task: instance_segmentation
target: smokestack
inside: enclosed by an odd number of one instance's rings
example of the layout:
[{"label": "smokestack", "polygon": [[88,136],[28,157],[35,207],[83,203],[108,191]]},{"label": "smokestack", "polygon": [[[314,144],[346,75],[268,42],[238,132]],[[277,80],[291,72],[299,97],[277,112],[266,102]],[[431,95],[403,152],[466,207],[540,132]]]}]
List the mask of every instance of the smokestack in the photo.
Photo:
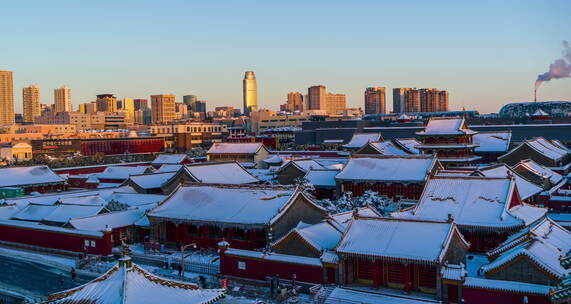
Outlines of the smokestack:
[{"label": "smokestack", "polygon": [[563,53],[563,59],[558,59],[553,62],[549,67],[549,71],[542,74],[538,75],[537,79],[535,83],[534,100],[537,101],[537,90],[543,82],[548,81],[555,79],[566,78],[571,77],[571,47],[569,42],[564,40],[562,43],[564,48]]}]

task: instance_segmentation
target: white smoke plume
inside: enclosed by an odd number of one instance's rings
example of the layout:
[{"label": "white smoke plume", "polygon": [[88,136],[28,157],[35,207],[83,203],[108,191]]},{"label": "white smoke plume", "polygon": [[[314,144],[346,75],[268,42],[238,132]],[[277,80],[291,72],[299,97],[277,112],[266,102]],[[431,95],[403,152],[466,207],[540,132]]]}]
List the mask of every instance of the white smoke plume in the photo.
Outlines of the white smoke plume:
[{"label": "white smoke plume", "polygon": [[563,48],[564,46],[563,55],[564,59],[558,59],[553,62],[549,67],[549,71],[542,74],[538,75],[535,85],[536,90],[543,82],[548,81],[553,79],[557,79],[571,77],[571,47],[569,41],[563,41]]}]

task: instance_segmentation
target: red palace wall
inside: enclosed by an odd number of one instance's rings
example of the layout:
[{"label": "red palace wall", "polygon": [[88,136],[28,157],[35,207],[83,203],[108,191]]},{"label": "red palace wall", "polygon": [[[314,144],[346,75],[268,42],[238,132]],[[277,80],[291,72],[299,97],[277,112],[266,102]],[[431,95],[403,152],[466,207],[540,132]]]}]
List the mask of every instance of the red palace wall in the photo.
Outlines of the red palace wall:
[{"label": "red palace wall", "polygon": [[548,296],[531,295],[527,295],[517,294],[493,290],[487,290],[463,287],[462,290],[462,297],[464,300],[464,304],[479,304],[483,303],[488,304],[515,304],[526,303],[523,299],[526,295],[528,299],[528,304],[547,304],[551,303]]},{"label": "red palace wall", "polygon": [[70,168],[62,168],[52,169],[55,173],[59,174],[63,174],[78,175],[85,174],[100,173],[104,171],[107,167],[112,166],[130,167],[141,166],[146,166],[150,165],[150,162],[135,162],[137,163],[114,164],[108,164],[97,166],[76,167]]},{"label": "red palace wall", "polygon": [[[296,281],[319,284],[323,284],[323,268],[321,267],[280,262],[263,260],[247,257],[241,257],[230,255],[221,254],[221,274],[225,275],[258,280],[264,280],[268,277],[279,275],[280,279],[289,280],[291,279],[294,273],[296,276]],[[245,269],[238,269],[238,262],[245,262]]]},{"label": "red palace wall", "polygon": [[418,184],[408,184],[392,183],[388,184],[382,183],[361,183],[343,182],[342,186],[343,192],[351,191],[354,197],[358,197],[363,195],[367,190],[371,190],[376,192],[381,195],[385,195],[390,198],[393,198],[400,195],[404,198],[409,199],[419,199],[422,193],[424,185]]},{"label": "red palace wall", "polygon": [[106,233],[101,237],[54,231],[36,229],[25,227],[20,227],[0,225],[0,240],[5,241],[35,246],[75,252],[84,253],[85,240],[95,241],[95,247],[88,247],[87,254],[109,255],[112,253],[111,238],[111,233]]},{"label": "red palace wall", "polygon": [[162,152],[164,149],[165,142],[163,138],[135,138],[131,139],[116,139],[94,140],[86,140],[81,142],[81,155],[94,155],[98,153],[102,153],[106,155],[113,155],[129,153],[131,154],[154,153]]},{"label": "red palace wall", "polygon": [[66,187],[64,183],[58,183],[56,184],[40,186],[33,186],[35,185],[26,186],[22,187],[26,195],[30,194],[31,192],[48,193],[52,192],[65,191]]},{"label": "red palace wall", "polygon": [[218,249],[218,243],[224,238],[228,243],[229,241],[231,248],[251,250],[264,247],[266,238],[264,230],[250,230],[245,232],[245,236],[240,239],[234,237],[235,233],[233,229],[225,229],[216,237],[209,235],[208,230],[213,227],[205,226],[194,227],[198,229],[194,234],[189,233],[189,225],[185,224],[179,224],[178,227],[173,223],[167,221],[166,226],[166,240],[168,243],[185,244],[196,243],[198,249],[206,248],[213,249]]}]

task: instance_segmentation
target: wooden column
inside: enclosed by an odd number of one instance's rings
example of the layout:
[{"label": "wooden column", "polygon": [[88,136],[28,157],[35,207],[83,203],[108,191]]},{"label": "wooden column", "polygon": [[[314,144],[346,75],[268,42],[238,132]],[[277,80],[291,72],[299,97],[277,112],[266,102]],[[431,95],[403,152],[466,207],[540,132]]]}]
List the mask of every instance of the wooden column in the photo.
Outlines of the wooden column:
[{"label": "wooden column", "polygon": [[372,266],[372,271],[373,287],[375,288],[379,288],[379,263],[375,260],[374,260],[371,262]]}]

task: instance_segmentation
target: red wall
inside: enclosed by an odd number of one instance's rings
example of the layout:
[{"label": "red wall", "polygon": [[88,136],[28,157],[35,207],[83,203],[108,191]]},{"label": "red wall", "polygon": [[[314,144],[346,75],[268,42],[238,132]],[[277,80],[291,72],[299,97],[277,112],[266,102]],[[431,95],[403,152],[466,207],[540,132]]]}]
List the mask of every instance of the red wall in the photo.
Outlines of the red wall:
[{"label": "red wall", "polygon": [[[282,279],[287,280],[292,278],[292,274],[296,274],[296,281],[320,284],[323,284],[323,268],[315,266],[294,264],[288,263],[248,258],[226,255],[221,253],[221,274],[238,277],[260,280],[264,280],[268,277],[278,275]],[[247,266],[245,270],[238,269],[238,261],[245,262]]]},{"label": "red wall", "polygon": [[105,233],[103,237],[99,237],[76,234],[36,229],[3,225],[0,225],[0,240],[5,241],[30,245],[55,249],[71,251],[80,253],[84,253],[84,240],[95,241],[96,247],[89,247],[87,251],[89,254],[110,255],[112,250],[111,243],[111,233]]},{"label": "red wall", "polygon": [[78,167],[70,168],[61,168],[53,169],[54,172],[58,174],[65,174],[76,175],[96,173],[100,173],[104,171],[107,167],[112,166],[132,167],[139,166],[148,166],[151,162],[142,162],[144,163],[136,162],[138,163],[115,164],[108,164],[97,166]]},{"label": "red wall", "polygon": [[65,185],[62,181],[62,183],[55,183],[51,185],[37,186],[32,185],[30,186],[24,186],[23,189],[25,194],[27,195],[31,193],[31,192],[48,193],[52,192],[65,191],[66,189]]},{"label": "red wall", "polygon": [[[462,297],[464,300],[464,304],[479,304],[483,303],[488,304],[519,304],[524,303],[523,299],[524,295],[520,294],[516,294],[492,290],[486,290],[463,287],[462,290]],[[527,295],[528,300],[528,304],[547,304],[551,303],[548,296]]]},{"label": "red wall", "polygon": [[81,155],[94,155],[98,153],[102,153],[106,155],[112,155],[129,153],[133,154],[144,153],[157,153],[163,151],[165,143],[164,138],[135,138],[129,139],[124,138],[120,139],[87,140],[81,142]]}]

